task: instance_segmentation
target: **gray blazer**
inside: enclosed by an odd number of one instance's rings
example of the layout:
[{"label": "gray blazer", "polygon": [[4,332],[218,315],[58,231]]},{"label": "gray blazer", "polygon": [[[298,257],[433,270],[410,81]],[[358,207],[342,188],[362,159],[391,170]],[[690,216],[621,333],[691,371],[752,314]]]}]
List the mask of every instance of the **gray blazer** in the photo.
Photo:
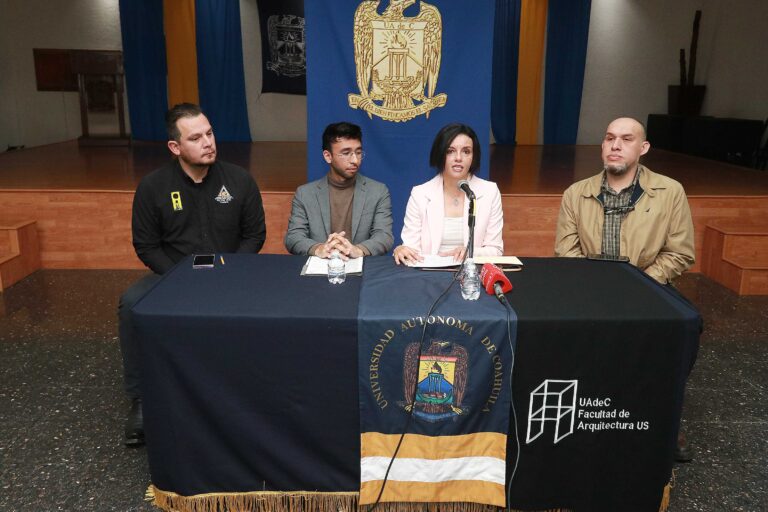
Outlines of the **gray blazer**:
[{"label": "gray blazer", "polygon": [[[390,250],[394,241],[392,232],[391,200],[387,185],[358,174],[356,180],[352,211],[352,233],[350,239],[353,244],[365,246],[372,255],[382,255]],[[330,234],[330,207],[327,177],[324,176],[318,180],[300,186],[293,197],[291,214],[284,242],[286,248],[290,253],[298,255],[307,255],[311,247],[319,243],[324,243]]]}]

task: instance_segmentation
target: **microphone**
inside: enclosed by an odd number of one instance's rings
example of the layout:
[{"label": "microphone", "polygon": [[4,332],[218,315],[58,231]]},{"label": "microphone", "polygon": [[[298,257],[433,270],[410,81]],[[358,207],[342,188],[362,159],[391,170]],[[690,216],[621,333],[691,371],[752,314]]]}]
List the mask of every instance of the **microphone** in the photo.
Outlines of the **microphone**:
[{"label": "microphone", "polygon": [[475,195],[471,188],[470,188],[468,180],[462,180],[458,182],[458,187],[466,193],[467,197],[471,199],[475,199]]},{"label": "microphone", "polygon": [[496,265],[489,263],[485,263],[482,268],[481,273],[481,281],[488,294],[495,295],[498,300],[503,304],[505,304],[507,300],[504,294],[507,292],[512,290],[513,286],[502,270]]}]

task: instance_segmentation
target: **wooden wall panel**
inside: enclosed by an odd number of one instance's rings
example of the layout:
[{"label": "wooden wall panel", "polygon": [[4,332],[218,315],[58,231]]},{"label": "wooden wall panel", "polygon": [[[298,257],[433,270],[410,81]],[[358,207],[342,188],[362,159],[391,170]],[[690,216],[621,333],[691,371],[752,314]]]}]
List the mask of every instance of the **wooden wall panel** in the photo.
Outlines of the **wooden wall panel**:
[{"label": "wooden wall panel", "polygon": [[722,259],[724,239],[724,235],[719,231],[713,229],[707,225],[703,237],[703,243],[701,253],[700,268],[702,273],[715,280],[719,280],[719,276]]},{"label": "wooden wall panel", "polygon": [[762,236],[756,235],[730,235],[726,239],[723,255],[723,258],[732,260],[745,267],[761,267],[768,268],[768,233]]},{"label": "wooden wall panel", "polygon": [[126,269],[143,267],[133,251],[131,243],[130,222],[133,192],[89,191],[6,190],[0,192],[0,220],[5,216],[23,217],[37,221],[42,268],[59,268]]},{"label": "wooden wall panel", "polygon": [[2,226],[0,226],[0,257],[10,254],[12,252],[11,245],[11,233],[7,230],[2,229]]},{"label": "wooden wall panel", "polygon": [[702,260],[702,250],[704,246],[704,238],[705,228],[707,224],[716,220],[727,220],[731,222],[750,224],[759,219],[768,218],[768,196],[697,196],[688,198],[691,207],[695,230],[696,264],[691,270],[696,272],[700,271],[700,264]]},{"label": "wooden wall panel", "polygon": [[[37,221],[42,268],[103,268],[120,269],[143,268],[131,245],[130,221],[133,192],[85,191],[0,190],[0,223],[6,218],[19,216]],[[556,222],[561,195],[506,195],[501,196],[505,219],[503,234],[506,254],[548,257],[553,255]],[[692,270],[699,271],[704,240],[704,228],[707,222],[719,218],[751,220],[768,217],[768,196],[735,196],[725,197],[703,196],[689,198],[694,220],[697,255],[697,263]],[[262,253],[284,254],[283,240],[290,211],[292,192],[263,192],[268,238]]]},{"label": "wooden wall panel", "polygon": [[284,237],[287,230],[288,220],[290,213],[293,193],[289,192],[262,192],[267,228],[267,239],[261,252],[267,254],[288,254],[283,243]]},{"label": "wooden wall panel", "polygon": [[23,221],[0,225],[0,237],[8,239],[7,252],[0,252],[0,291],[12,285],[40,268],[40,254],[37,229],[35,221]]},{"label": "wooden wall panel", "polygon": [[560,195],[502,195],[502,205],[504,213],[504,225],[503,229],[504,253],[517,256],[549,257],[554,255],[555,230],[560,201]]},{"label": "wooden wall panel", "polygon": [[742,290],[741,295],[764,295],[768,294],[768,270],[748,270],[744,272],[742,284]]}]

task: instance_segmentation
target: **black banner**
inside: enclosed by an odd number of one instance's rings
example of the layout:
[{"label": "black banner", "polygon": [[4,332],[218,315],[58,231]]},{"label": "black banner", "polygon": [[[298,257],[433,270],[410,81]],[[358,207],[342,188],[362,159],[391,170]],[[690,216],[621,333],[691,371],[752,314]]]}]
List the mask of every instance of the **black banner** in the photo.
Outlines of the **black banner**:
[{"label": "black banner", "polygon": [[277,93],[306,95],[306,68],[304,7],[303,0],[258,0],[258,6],[261,36],[262,56],[262,93],[272,92]]}]

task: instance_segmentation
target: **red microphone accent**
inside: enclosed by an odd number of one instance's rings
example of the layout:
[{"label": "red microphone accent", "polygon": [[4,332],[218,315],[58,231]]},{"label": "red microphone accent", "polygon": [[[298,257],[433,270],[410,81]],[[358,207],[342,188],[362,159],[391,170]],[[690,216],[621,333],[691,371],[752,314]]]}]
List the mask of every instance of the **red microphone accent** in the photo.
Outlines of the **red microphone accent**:
[{"label": "red microphone accent", "polygon": [[490,263],[486,263],[482,266],[481,275],[481,281],[487,293],[491,295],[495,295],[494,284],[499,283],[501,286],[502,293],[506,293],[512,290],[513,286],[502,270],[496,265]]}]

